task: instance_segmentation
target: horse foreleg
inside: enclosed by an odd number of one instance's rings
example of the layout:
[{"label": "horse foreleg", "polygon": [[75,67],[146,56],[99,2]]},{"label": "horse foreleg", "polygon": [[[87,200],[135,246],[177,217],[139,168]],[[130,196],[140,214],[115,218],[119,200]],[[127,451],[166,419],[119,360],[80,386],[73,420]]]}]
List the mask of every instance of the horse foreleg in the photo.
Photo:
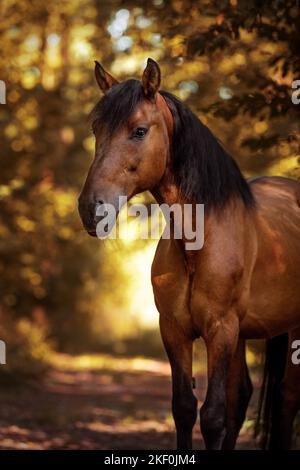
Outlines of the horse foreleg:
[{"label": "horse foreleg", "polygon": [[170,362],[172,374],[172,410],[177,432],[177,448],[183,450],[192,449],[192,430],[197,417],[197,400],[192,391],[192,354],[193,340],[185,336],[185,335],[175,321],[161,314],[160,319],[160,328],[163,341]]},{"label": "horse foreleg", "polygon": [[238,338],[238,318],[234,315],[229,315],[211,323],[210,326],[203,336],[207,347],[208,369],[208,386],[205,401],[200,411],[200,415],[201,429],[207,449],[214,450],[222,449],[223,444],[226,434],[227,405],[226,388],[230,368],[236,349]]},{"label": "horse foreleg", "polygon": [[239,339],[237,348],[231,362],[228,374],[227,387],[226,391],[227,399],[227,413],[226,434],[222,448],[228,450],[234,449],[240,430],[245,419],[247,409],[252,393],[253,389],[248,370],[245,351],[245,340]]}]

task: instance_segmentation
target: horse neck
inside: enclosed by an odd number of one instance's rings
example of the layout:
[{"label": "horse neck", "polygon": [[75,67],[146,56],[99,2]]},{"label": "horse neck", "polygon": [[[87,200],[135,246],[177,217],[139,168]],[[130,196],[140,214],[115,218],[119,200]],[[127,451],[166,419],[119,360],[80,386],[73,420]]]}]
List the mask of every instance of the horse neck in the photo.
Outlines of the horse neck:
[{"label": "horse neck", "polygon": [[[233,231],[235,231],[234,227],[239,227],[247,220],[253,216],[253,211],[247,210],[241,198],[234,196],[221,208],[214,208],[209,210],[204,207],[204,236],[208,244],[211,232],[216,231],[223,230],[222,227],[226,226],[229,232],[233,226]],[[183,195],[178,184],[175,181],[174,176],[169,167],[167,169],[160,183],[151,193],[159,204],[166,204],[170,206],[178,204],[182,206],[183,211],[182,211],[184,218],[186,213],[183,207],[186,204],[193,204],[191,205],[201,204],[201,201],[197,202],[191,202],[187,197]],[[191,259],[194,257],[194,252],[187,252],[188,258]],[[194,209],[192,210],[193,217],[190,222],[194,228]],[[183,243],[179,243],[183,250]]]},{"label": "horse neck", "polygon": [[[158,93],[157,95],[156,102],[162,113],[168,133],[169,141],[166,166],[165,172],[159,184],[152,190],[152,194],[159,204],[166,204],[169,206],[176,204],[183,206],[186,204],[201,204],[201,201],[193,202],[186,196],[182,192],[180,188],[180,182],[176,181],[173,169],[172,154],[172,145],[174,125],[172,114],[163,96]],[[205,229],[211,225],[214,225],[215,220],[226,219],[229,217],[233,209],[237,213],[243,213],[245,209],[243,202],[238,198],[233,196],[225,205],[222,209],[222,211],[204,211],[205,215],[206,225]]]}]

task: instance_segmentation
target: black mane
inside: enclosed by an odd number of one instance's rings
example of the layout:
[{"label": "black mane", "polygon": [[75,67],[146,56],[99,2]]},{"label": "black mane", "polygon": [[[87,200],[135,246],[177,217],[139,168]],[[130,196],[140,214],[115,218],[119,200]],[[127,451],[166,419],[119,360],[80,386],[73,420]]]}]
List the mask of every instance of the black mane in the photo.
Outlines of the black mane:
[{"label": "black mane", "polygon": [[224,149],[212,132],[201,122],[197,116],[172,94],[162,91],[162,95],[165,99],[173,116],[174,122],[173,149],[173,161],[175,177],[183,194],[192,201],[205,204],[207,208],[214,207],[222,207],[233,195],[241,198],[247,207],[254,205],[254,199],[249,186],[235,161]]},{"label": "black mane", "polygon": [[[207,209],[214,207],[223,207],[233,196],[241,198],[247,208],[254,205],[254,199],[249,186],[233,158],[228,154],[214,135],[198,118],[195,114],[173,95],[164,91],[159,91],[166,101],[173,116],[174,122],[173,147],[173,165],[175,181],[179,186],[181,193],[191,201],[205,204]],[[141,84],[138,80],[128,80],[115,86],[101,99],[92,112],[94,122],[92,126],[96,126],[100,123],[104,123],[112,134],[123,125],[124,125],[138,104],[145,98]]]}]

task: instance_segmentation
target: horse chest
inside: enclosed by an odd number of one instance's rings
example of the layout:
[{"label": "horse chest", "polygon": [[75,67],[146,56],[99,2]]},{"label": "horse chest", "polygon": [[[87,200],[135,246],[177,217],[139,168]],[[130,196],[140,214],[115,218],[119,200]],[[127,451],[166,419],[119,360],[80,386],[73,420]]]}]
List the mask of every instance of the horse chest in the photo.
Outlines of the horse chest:
[{"label": "horse chest", "polygon": [[190,309],[190,290],[191,288],[189,275],[186,269],[185,262],[179,250],[177,250],[176,244],[170,245],[170,240],[160,240],[152,267],[152,282],[155,301],[158,310],[160,314],[176,321],[188,335],[193,334],[193,327]]}]

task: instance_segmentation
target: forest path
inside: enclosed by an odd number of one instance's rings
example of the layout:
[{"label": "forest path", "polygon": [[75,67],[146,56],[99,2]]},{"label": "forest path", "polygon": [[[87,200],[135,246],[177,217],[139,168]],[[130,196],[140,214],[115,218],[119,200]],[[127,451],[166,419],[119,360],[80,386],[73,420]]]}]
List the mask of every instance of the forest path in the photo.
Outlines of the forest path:
[{"label": "forest path", "polygon": [[[0,395],[1,403],[0,426],[0,449],[104,449],[108,450],[127,449],[175,449],[175,434],[173,421],[171,415],[171,384],[169,364],[165,361],[136,358],[123,359],[100,355],[86,356],[73,356],[58,354],[54,356],[52,370],[41,384],[28,387],[9,388],[1,386]],[[255,411],[251,405],[248,414],[252,419],[247,420],[239,438],[238,448],[246,449],[255,448],[251,430]],[[201,405],[205,391],[205,374],[197,375],[197,394]],[[199,428],[199,419],[194,429],[194,449],[203,449],[203,442]]]}]

